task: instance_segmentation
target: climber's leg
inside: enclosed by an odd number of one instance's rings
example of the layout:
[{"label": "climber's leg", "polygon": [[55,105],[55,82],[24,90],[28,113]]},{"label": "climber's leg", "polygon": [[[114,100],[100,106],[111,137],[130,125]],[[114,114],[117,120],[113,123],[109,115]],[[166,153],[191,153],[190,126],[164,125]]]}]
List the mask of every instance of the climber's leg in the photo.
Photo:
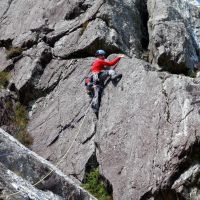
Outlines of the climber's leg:
[{"label": "climber's leg", "polygon": [[95,113],[98,113],[100,105],[101,92],[101,88],[100,85],[95,85],[94,88],[94,96],[92,100],[92,107]]}]

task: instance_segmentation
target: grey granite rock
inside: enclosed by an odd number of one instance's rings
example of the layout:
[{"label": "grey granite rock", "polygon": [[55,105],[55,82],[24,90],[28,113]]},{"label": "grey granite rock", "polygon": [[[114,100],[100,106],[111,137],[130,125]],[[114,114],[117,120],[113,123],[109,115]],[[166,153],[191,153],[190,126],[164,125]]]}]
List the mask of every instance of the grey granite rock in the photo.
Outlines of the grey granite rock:
[{"label": "grey granite rock", "polygon": [[196,63],[199,59],[200,55],[199,48],[200,50],[199,41],[199,25],[200,21],[198,16],[199,16],[200,11],[198,6],[193,4],[191,1],[177,1],[153,0],[149,0],[148,3],[149,16],[150,16],[148,24],[150,39],[149,47],[150,53],[150,60],[154,63],[156,63],[164,69],[170,71],[174,73],[178,73],[186,71],[189,69],[194,69]]},{"label": "grey granite rock", "polygon": [[[51,48],[44,43],[42,42],[27,51],[24,51],[23,56],[21,59],[16,62],[14,69],[11,73],[11,81],[10,79],[11,84],[13,84],[16,89],[22,96],[19,96],[26,105],[28,101],[29,101],[43,95],[41,90],[34,89],[38,83],[41,75],[42,75],[45,68],[47,64],[51,61],[52,57],[52,55]],[[32,91],[28,89],[32,87]]]},{"label": "grey granite rock", "polygon": [[[139,199],[148,195],[155,197],[164,191],[165,186],[171,188],[176,179],[171,174],[176,174],[178,178],[185,170],[176,170],[182,161],[182,159],[177,157],[173,157],[174,154],[187,152],[189,148],[192,148],[194,141],[198,141],[199,134],[198,129],[199,119],[198,106],[192,103],[199,96],[198,92],[190,93],[187,86],[196,87],[191,78],[176,75],[172,75],[162,72],[157,72],[148,64],[142,61],[135,59],[126,59],[120,62],[118,70],[123,73],[123,78],[116,88],[111,83],[106,87],[103,97],[98,122],[90,110],[87,115],[79,136],[66,159],[61,165],[66,174],[73,176],[75,181],[82,181],[84,176],[86,164],[95,151],[97,154],[97,159],[100,165],[101,172],[109,181],[113,187],[114,199]],[[35,103],[35,108],[30,123],[29,130],[35,138],[33,149],[44,157],[56,162],[64,153],[68,149],[76,134],[83,119],[85,110],[89,104],[83,89],[80,88],[80,81],[87,73],[87,67],[81,68],[90,64],[86,61],[80,60],[76,63],[71,64],[71,71],[74,71],[69,77],[69,66],[63,73],[62,78],[66,73],[64,80],[62,79],[51,94]],[[186,168],[190,167],[193,163],[189,163]],[[190,155],[187,156],[186,160],[190,160]]]},{"label": "grey granite rock", "polygon": [[[93,157],[99,166],[102,176],[106,178],[113,189],[113,196],[115,200],[140,200],[153,199],[174,200],[186,198],[194,200],[199,197],[199,155],[199,94],[199,78],[194,79],[181,75],[177,75],[158,71],[155,65],[159,65],[162,69],[174,73],[185,73],[188,69],[192,70],[199,59],[199,7],[193,1],[177,0],[150,0],[146,1],[132,0],[101,1],[97,0],[78,0],[38,1],[12,0],[0,2],[0,42],[2,58],[0,62],[2,71],[8,67],[3,48],[9,45],[25,47],[22,57],[13,60],[11,71],[12,77],[10,81],[15,87],[21,103],[28,105],[30,119],[28,130],[34,138],[33,150],[56,165],[68,150],[75,139],[73,145],[66,157],[59,165],[60,169],[78,184],[84,180],[90,161]],[[90,99],[84,91],[84,77],[89,73],[89,69],[94,58],[90,58],[98,48],[103,48],[109,53],[119,53],[123,52],[132,57],[120,61],[117,70],[124,75],[122,79],[116,86],[109,82],[104,90],[98,120],[90,108]],[[29,157],[21,158],[24,162],[25,173],[21,178],[35,179],[39,175],[32,172]],[[140,57],[142,51],[147,51],[147,45],[149,49],[149,59],[153,64],[147,63],[134,57]],[[18,162],[13,157],[1,163],[18,168]],[[51,188],[54,177],[46,185]],[[2,176],[2,180],[6,182],[6,177]],[[8,179],[13,175],[9,172]],[[32,187],[26,183],[28,189]],[[68,190],[61,189],[64,193]]]},{"label": "grey granite rock", "polygon": [[13,64],[14,63],[10,60],[7,60],[6,57],[7,56],[6,53],[5,48],[0,48],[0,58],[1,56],[0,63],[0,71],[3,71],[9,69]]},{"label": "grey granite rock", "polygon": [[[33,152],[29,150],[22,145],[15,139],[0,128],[0,140],[1,144],[0,151],[0,161],[1,165],[0,176],[0,185],[1,189],[0,198],[7,199],[28,199],[39,200],[43,199],[46,200],[59,200],[64,199],[68,200],[72,199],[77,200],[91,200],[95,198],[90,195],[80,187],[76,185],[57,168],[44,159]],[[36,183],[49,173],[51,170],[52,172],[49,176],[36,185]],[[13,193],[17,193],[16,195],[12,194]]]},{"label": "grey granite rock", "polygon": [[[93,59],[87,58],[89,59],[82,59],[67,61],[52,61],[46,69],[45,69],[47,73],[53,74],[58,77],[59,76],[59,81],[53,91],[44,98],[40,98],[34,103],[32,112],[31,113],[31,119],[29,127],[29,132],[35,137],[32,149],[44,157],[49,159],[54,162],[58,161],[62,155],[67,150],[75,136],[84,117],[84,112],[89,106],[89,98],[85,92],[83,86],[84,77],[88,74],[90,64]],[[89,109],[89,116],[86,120],[76,141],[69,154],[61,164],[63,170],[74,178],[73,175],[81,181],[83,179],[85,171],[85,166],[88,160],[95,150],[94,142],[87,139],[93,136],[96,130],[96,120],[92,118],[94,114]],[[45,75],[41,80],[51,83],[51,76]],[[52,64],[57,64],[52,67],[50,71],[48,67],[52,66]],[[68,168],[64,167],[68,162]],[[44,85],[43,87],[48,87],[48,85]],[[74,160],[73,161],[69,163],[70,160]],[[58,75],[55,75],[57,71]]]},{"label": "grey granite rock", "polygon": [[39,39],[39,34],[38,34],[35,32],[28,31],[30,32],[23,33],[17,37],[12,41],[12,45],[15,47],[30,48],[34,45],[37,44],[37,43]]}]

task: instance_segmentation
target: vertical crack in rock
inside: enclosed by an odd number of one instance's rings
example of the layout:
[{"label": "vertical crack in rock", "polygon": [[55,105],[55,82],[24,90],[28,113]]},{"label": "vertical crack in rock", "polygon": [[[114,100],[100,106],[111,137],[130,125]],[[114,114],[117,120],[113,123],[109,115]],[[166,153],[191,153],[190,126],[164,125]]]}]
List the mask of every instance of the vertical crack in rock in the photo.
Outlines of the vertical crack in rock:
[{"label": "vertical crack in rock", "polygon": [[[91,172],[92,170],[97,168],[98,166],[99,168],[99,163],[98,163],[96,155],[96,150],[91,156],[88,161],[85,167],[85,175],[86,177],[86,174]],[[83,178],[85,179],[87,177]],[[84,182],[84,180],[82,181]]]},{"label": "vertical crack in rock", "polygon": [[[87,177],[90,173],[99,168],[99,164],[96,156],[96,149],[95,151],[89,159],[85,167],[85,176],[82,182],[84,183],[82,184],[87,184]],[[98,182],[99,180],[101,184],[102,182],[104,186],[107,194],[107,196],[108,194],[111,198],[113,193],[113,188],[111,184],[108,179],[106,179],[101,172],[100,170],[100,176]],[[95,178],[97,177],[92,177]],[[98,185],[97,186],[98,188]]]},{"label": "vertical crack in rock", "polygon": [[148,200],[152,198],[153,196],[152,191],[149,191],[145,193],[140,199],[141,200]]},{"label": "vertical crack in rock", "polygon": [[8,11],[11,5],[14,0],[9,0],[8,3],[6,10],[5,10],[0,19],[0,23],[5,19],[4,16]]},{"label": "vertical crack in rock", "polygon": [[45,68],[52,59],[52,53],[46,49],[42,53],[37,62],[38,66],[42,66],[39,69],[37,68],[34,70],[32,75],[30,79],[20,90],[19,93],[19,99],[21,103],[25,105],[29,105],[30,101],[36,100],[37,99],[42,96],[44,96],[47,94],[43,91],[38,90],[40,89],[35,88],[36,82],[40,81],[39,80],[39,76],[40,78]]},{"label": "vertical crack in rock", "polygon": [[159,78],[161,79],[162,83],[162,93],[164,96],[166,104],[165,110],[166,118],[167,122],[171,124],[170,119],[170,106],[169,108],[170,104],[169,101],[169,97],[164,85],[165,81],[166,81],[166,77],[162,77],[162,75],[160,75]]},{"label": "vertical crack in rock", "polygon": [[167,122],[170,123],[171,123],[170,120],[170,115],[169,102],[169,98],[167,92],[164,88],[163,86],[162,92],[165,98],[166,106],[165,110],[166,118]]},{"label": "vertical crack in rock", "polygon": [[0,40],[0,47],[5,47],[7,49],[12,46],[12,39],[8,38],[10,39],[2,40]]},{"label": "vertical crack in rock", "polygon": [[86,2],[82,0],[82,1],[77,2],[77,6],[76,4],[75,7],[71,9],[69,13],[66,14],[65,19],[66,20],[70,20],[75,19],[75,18],[80,16],[82,14],[86,12],[89,7],[92,7],[88,4],[86,4]]},{"label": "vertical crack in rock", "polygon": [[146,51],[148,49],[149,41],[148,25],[149,15],[147,7],[147,0],[139,0],[138,4],[137,2],[138,10],[139,10],[142,24],[141,25],[142,35],[141,42],[143,50]]}]

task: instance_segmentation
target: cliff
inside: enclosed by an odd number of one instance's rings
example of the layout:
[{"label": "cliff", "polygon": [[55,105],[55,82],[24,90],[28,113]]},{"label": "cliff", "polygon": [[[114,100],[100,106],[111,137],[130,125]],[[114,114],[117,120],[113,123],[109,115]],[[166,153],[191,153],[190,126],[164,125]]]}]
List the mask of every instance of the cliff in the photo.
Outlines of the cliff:
[{"label": "cliff", "polygon": [[[195,200],[200,198],[199,184],[200,166],[199,151],[200,147],[199,114],[199,92],[200,82],[198,77],[194,78],[197,64],[200,60],[200,9],[198,1],[174,0],[78,0],[59,0],[55,1],[45,0],[4,0],[0,5],[0,70],[9,72],[10,76],[8,87],[10,93],[15,94],[18,101],[28,109],[29,114],[28,131],[33,139],[32,150],[55,165],[59,163],[59,168],[67,176],[72,179],[78,185],[85,181],[86,175],[94,168],[99,167],[101,175],[107,188],[113,195],[113,200],[143,200],[147,199],[164,200],[188,199]],[[97,49],[104,49],[110,55],[109,59],[122,52],[127,56],[119,62],[116,70],[123,74],[123,78],[116,87],[110,81],[104,89],[98,120],[91,109],[86,113],[91,101],[84,90],[84,78],[89,72],[90,67]],[[63,161],[59,162],[68,150],[74,139],[76,139]],[[9,129],[9,116],[6,121],[0,120]],[[50,199],[63,198],[58,193]],[[5,101],[2,96],[3,106]],[[79,130],[80,134],[75,138]]]}]

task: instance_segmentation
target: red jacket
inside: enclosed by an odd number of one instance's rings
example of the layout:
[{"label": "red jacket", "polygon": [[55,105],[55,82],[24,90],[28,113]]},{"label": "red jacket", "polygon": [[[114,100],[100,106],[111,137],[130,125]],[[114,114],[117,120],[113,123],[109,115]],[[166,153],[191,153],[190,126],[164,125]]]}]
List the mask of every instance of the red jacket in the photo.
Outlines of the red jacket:
[{"label": "red jacket", "polygon": [[91,72],[94,73],[98,73],[105,69],[105,66],[112,66],[119,62],[121,58],[119,57],[116,58],[110,61],[105,60],[101,59],[99,59],[99,58],[94,61],[91,67]]}]

